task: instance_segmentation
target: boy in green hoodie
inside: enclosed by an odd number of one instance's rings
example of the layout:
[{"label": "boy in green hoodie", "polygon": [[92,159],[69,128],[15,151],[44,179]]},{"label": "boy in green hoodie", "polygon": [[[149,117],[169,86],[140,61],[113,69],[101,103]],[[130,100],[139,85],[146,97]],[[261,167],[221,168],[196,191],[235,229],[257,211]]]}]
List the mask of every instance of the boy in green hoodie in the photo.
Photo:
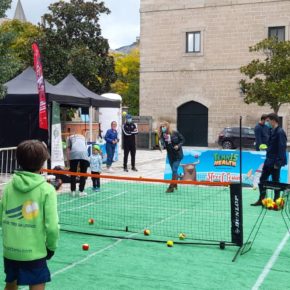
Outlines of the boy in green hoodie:
[{"label": "boy in green hoodie", "polygon": [[45,283],[50,281],[50,274],[46,260],[51,258],[56,250],[59,233],[57,206],[57,196],[54,187],[46,182],[43,176],[39,174],[44,163],[49,157],[46,146],[41,142],[37,140],[27,140],[19,144],[16,151],[16,157],[21,170],[15,173],[11,182],[5,187],[3,195],[0,201],[0,225],[2,225],[4,268],[6,275],[6,290],[18,289],[18,285],[29,285],[31,290],[41,290],[45,288]]}]

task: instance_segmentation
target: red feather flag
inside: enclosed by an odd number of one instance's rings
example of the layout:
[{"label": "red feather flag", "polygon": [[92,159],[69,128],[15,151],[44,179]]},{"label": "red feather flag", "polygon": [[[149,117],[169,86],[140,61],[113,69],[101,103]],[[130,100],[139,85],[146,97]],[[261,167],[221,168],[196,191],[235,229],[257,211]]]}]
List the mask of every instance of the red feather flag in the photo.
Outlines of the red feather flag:
[{"label": "red feather flag", "polygon": [[45,84],[43,74],[40,51],[37,43],[33,43],[32,46],[34,57],[34,68],[36,75],[38,92],[39,94],[39,128],[41,129],[48,130],[47,109],[46,101]]}]

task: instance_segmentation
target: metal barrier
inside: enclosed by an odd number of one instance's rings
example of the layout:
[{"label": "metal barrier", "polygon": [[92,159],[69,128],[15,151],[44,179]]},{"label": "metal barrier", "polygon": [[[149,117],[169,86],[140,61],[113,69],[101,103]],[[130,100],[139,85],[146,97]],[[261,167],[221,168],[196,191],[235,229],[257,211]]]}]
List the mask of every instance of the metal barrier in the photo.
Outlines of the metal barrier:
[{"label": "metal barrier", "polygon": [[16,151],[16,147],[11,147],[7,148],[0,148],[0,195],[1,195],[4,185],[11,179],[13,171],[17,168]]}]

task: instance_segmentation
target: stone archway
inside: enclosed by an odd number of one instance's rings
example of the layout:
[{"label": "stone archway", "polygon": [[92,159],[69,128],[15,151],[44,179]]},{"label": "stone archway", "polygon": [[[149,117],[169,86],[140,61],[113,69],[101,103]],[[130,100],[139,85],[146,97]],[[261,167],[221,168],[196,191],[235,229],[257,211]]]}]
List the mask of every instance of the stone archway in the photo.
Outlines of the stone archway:
[{"label": "stone archway", "polygon": [[185,144],[183,145],[190,146],[199,146],[208,147],[208,108],[200,103],[194,101],[190,101],[178,107],[177,112],[177,128],[179,132],[183,135],[185,139]]}]

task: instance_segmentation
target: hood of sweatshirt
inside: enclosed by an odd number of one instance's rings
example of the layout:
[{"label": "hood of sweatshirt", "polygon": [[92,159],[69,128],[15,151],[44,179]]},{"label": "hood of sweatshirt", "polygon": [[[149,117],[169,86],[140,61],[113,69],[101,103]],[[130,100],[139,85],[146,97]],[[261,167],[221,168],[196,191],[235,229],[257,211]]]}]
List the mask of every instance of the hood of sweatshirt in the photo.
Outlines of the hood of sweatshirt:
[{"label": "hood of sweatshirt", "polygon": [[13,177],[12,184],[17,190],[21,192],[26,193],[31,191],[41,184],[45,182],[46,182],[44,178],[44,177],[37,173],[35,173],[24,171],[16,171]]}]

